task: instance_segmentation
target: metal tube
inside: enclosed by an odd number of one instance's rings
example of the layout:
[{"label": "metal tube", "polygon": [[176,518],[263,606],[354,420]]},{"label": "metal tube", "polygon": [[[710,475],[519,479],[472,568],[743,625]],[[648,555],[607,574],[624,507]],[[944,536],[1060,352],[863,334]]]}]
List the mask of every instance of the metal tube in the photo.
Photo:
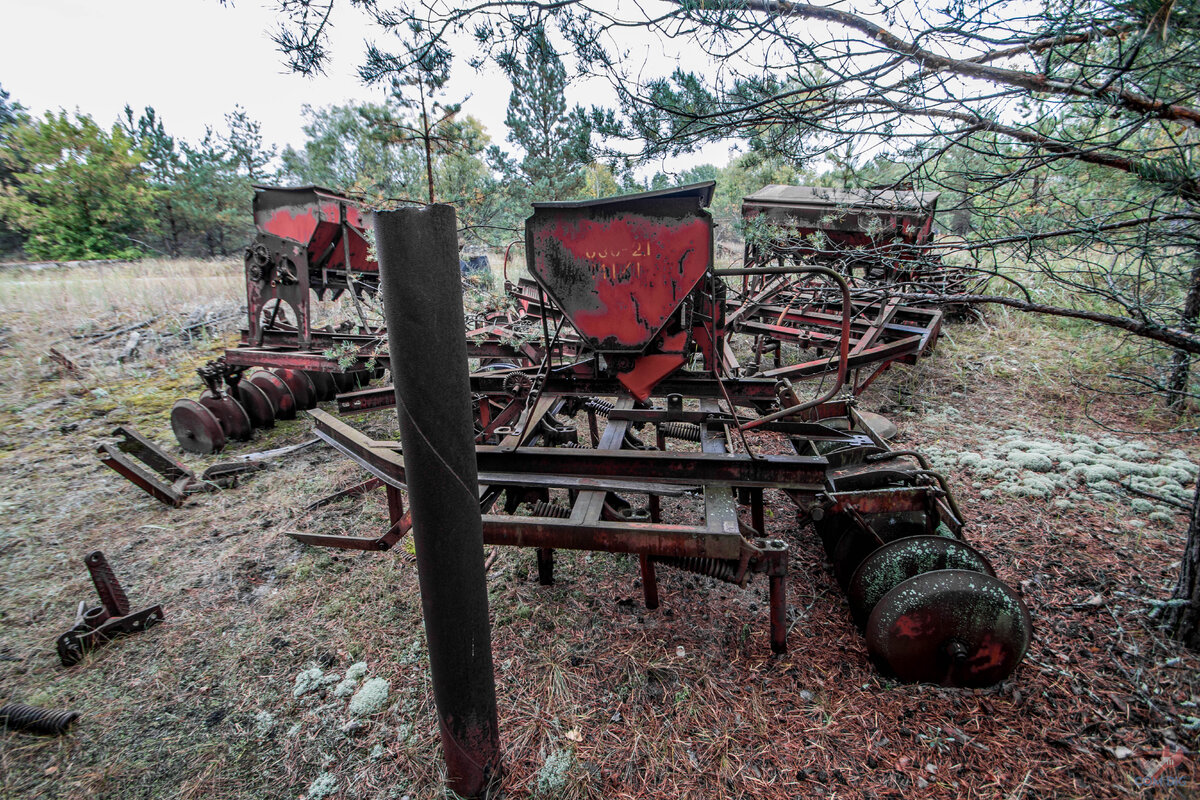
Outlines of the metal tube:
[{"label": "metal tube", "polygon": [[377,213],[374,222],[397,408],[402,441],[425,628],[429,647],[432,684],[446,763],[448,788],[462,797],[485,797],[499,784],[500,752],[471,403],[455,212],[449,205],[435,205]]},{"label": "metal tube", "polygon": [[[822,275],[836,282],[841,292],[842,302],[842,315],[837,374],[833,385],[830,390],[820,397],[789,407],[738,426],[739,430],[744,431],[822,404],[832,399],[844,384],[848,370],[852,309],[852,299],[848,284],[842,276],[831,269],[820,267],[781,268],[780,273],[787,272]],[[738,274],[739,270],[718,270],[713,272],[718,275]]]}]

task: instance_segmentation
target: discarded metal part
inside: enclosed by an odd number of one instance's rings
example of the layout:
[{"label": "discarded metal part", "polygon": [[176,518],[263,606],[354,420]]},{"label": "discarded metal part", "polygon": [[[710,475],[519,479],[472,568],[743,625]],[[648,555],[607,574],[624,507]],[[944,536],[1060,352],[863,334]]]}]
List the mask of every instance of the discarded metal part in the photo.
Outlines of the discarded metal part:
[{"label": "discarded metal part", "polygon": [[127,597],[102,552],[94,551],[84,559],[101,602],[100,606],[86,607],[86,603],[80,603],[75,626],[59,637],[56,643],[58,653],[63,666],[71,666],[78,663],[86,653],[107,643],[117,636],[139,632],[163,620],[162,605],[155,605],[130,614]]},{"label": "discarded metal part", "polygon": [[[160,501],[176,507],[181,506],[190,495],[235,486],[238,476],[265,468],[263,461],[316,445],[320,440],[316,439],[297,445],[266,452],[240,456],[232,463],[222,463],[211,466],[199,477],[150,440],[128,427],[119,427],[111,434],[119,439],[115,444],[104,442],[98,445],[97,450],[101,463],[109,467]],[[178,401],[185,404],[193,401]]]},{"label": "discarded metal part", "polygon": [[922,573],[902,582],[881,598],[867,621],[866,638],[869,651],[879,665],[902,680],[962,687],[983,687],[992,685],[1009,676],[1024,656],[1032,637],[1032,625],[1028,610],[1019,596],[1003,582],[985,573],[950,569]]},{"label": "discarded metal part", "polygon": [[49,358],[60,366],[73,376],[77,377],[82,374],[78,366],[70,359],[52,346],[48,351]]},{"label": "discarded metal part", "polygon": [[323,444],[321,438],[314,438],[299,443],[259,452],[234,455],[231,463],[236,464],[268,461],[301,452]]},{"label": "discarded metal part", "polygon": [[19,703],[7,703],[0,707],[0,727],[9,730],[22,731],[35,734],[56,736],[65,734],[76,719],[80,716],[80,712],[67,710],[52,710]]},{"label": "discarded metal part", "polygon": [[862,561],[849,581],[846,592],[853,618],[860,628],[865,626],[872,610],[882,597],[898,584],[916,575],[937,570],[954,569],[976,571],[995,577],[995,571],[985,556],[963,541],[943,536],[926,536],[922,535],[897,539],[875,550]]},{"label": "discarded metal part", "polygon": [[312,546],[329,547],[358,550],[383,551],[390,549],[412,529],[412,518],[411,511],[406,512],[399,489],[376,478],[368,480],[316,500],[305,509],[306,513],[345,499],[360,497],[375,489],[382,487],[386,490],[391,525],[382,535],[375,537],[357,537],[338,535],[309,533],[302,531],[288,531],[287,535],[299,542]]},{"label": "discarded metal part", "polygon": [[192,488],[195,478],[193,473],[154,444],[131,428],[119,427],[112,433],[121,440],[114,446],[105,442],[98,445],[97,451],[102,463],[114,470],[160,501],[175,506],[181,506],[189,492],[205,490]]},{"label": "discarded metal part", "polygon": [[414,525],[413,532],[435,704],[447,770],[447,788],[464,797],[482,797],[501,773],[500,749],[480,511],[478,501],[471,391],[467,376],[467,355],[461,283],[457,269],[457,230],[455,210],[446,204],[377,213],[375,220],[390,351],[405,353],[393,363],[401,438],[404,445],[405,475]]}]

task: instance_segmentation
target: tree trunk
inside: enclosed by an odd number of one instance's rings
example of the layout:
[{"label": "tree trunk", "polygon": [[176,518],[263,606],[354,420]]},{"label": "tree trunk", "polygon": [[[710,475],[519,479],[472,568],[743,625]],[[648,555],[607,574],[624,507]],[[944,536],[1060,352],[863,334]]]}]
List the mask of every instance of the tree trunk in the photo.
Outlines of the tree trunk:
[{"label": "tree trunk", "polygon": [[420,87],[421,107],[421,119],[424,144],[429,204],[435,204],[435,193],[432,163],[432,151],[431,142],[432,134],[426,102],[423,83]]},{"label": "tree trunk", "polygon": [[965,172],[960,182],[959,190],[962,196],[957,206],[952,209],[950,226],[953,234],[966,238],[972,230],[972,218],[974,207],[973,196],[970,192],[970,188]]},{"label": "tree trunk", "polygon": [[[1183,409],[1189,397],[1191,354],[1178,349],[1172,357],[1172,371],[1169,383],[1168,404],[1179,411]],[[1197,322],[1200,318],[1200,247],[1194,253],[1189,285],[1181,315],[1181,328],[1188,332],[1197,330]]]},{"label": "tree trunk", "polygon": [[1163,621],[1172,637],[1191,649],[1200,650],[1200,480],[1198,480],[1177,585],[1163,614]]}]

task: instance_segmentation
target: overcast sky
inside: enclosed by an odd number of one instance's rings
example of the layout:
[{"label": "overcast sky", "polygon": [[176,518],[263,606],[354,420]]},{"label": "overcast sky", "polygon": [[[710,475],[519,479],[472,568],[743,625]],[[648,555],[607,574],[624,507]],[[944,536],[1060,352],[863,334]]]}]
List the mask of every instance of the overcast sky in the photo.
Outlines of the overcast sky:
[{"label": "overcast sky", "polygon": [[[191,141],[202,137],[206,125],[221,126],[225,114],[239,104],[262,123],[264,138],[270,143],[300,145],[303,141],[301,107],[382,99],[382,89],[363,86],[355,74],[367,40],[376,33],[349,4],[339,10],[332,36],[333,57],[325,76],[309,78],[289,73],[268,34],[276,25],[271,5],[261,0],[236,0],[228,7],[215,0],[0,0],[5,36],[0,51],[0,84],[15,100],[37,114],[57,108],[78,109],[109,126],[129,103],[137,112],[147,105],[155,107],[170,133]],[[511,86],[500,72],[477,73],[461,62],[453,71],[449,88],[452,99],[471,94],[464,109],[483,122],[494,142],[504,145],[504,117]],[[728,145],[712,145],[700,154],[654,165],[642,171],[677,170],[705,161],[722,165],[730,158]],[[595,83],[571,88],[567,100],[588,104],[614,101],[607,84]]]}]

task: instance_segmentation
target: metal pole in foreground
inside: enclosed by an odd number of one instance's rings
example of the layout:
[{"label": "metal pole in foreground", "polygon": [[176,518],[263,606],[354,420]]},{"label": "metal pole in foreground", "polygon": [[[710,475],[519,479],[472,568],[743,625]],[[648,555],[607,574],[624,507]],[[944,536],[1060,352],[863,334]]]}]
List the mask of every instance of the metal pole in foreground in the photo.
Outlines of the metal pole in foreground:
[{"label": "metal pole in foreground", "polygon": [[448,205],[432,205],[375,214],[375,232],[388,333],[391,370],[395,389],[432,682],[450,788],[463,798],[485,797],[500,775],[500,753],[471,402],[469,384],[455,210]]}]

